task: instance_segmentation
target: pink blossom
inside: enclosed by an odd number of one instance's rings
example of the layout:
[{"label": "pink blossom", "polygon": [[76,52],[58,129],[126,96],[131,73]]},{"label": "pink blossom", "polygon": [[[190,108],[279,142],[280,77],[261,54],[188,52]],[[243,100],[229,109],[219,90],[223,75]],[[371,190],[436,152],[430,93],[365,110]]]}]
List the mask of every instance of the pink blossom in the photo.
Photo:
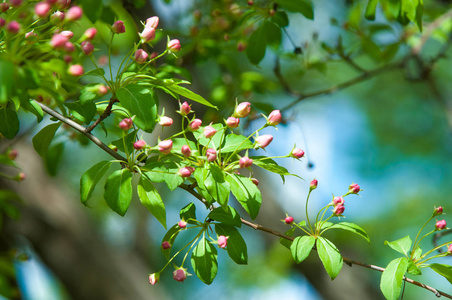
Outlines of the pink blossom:
[{"label": "pink blossom", "polygon": [[159,23],[159,17],[155,16],[154,16],[152,17],[151,17],[146,20],[146,24],[145,25],[146,27],[150,27],[156,29]]},{"label": "pink blossom", "polygon": [[202,124],[202,121],[199,119],[195,119],[188,125],[188,129],[191,131],[195,131],[199,129]]},{"label": "pink blossom", "polygon": [[142,49],[138,49],[135,53],[134,56],[135,60],[138,64],[142,64],[145,63],[148,57],[148,53]]},{"label": "pink blossom", "polygon": [[124,22],[122,20],[118,20],[113,23],[112,28],[113,33],[119,34],[124,33],[125,33],[126,29],[125,28]]},{"label": "pink blossom", "polygon": [[264,148],[268,146],[272,141],[273,140],[273,136],[271,135],[263,135],[256,138],[256,143],[260,148]]},{"label": "pink blossom", "polygon": [[143,140],[139,140],[133,144],[134,149],[139,150],[141,150],[145,148],[146,144],[147,143]]},{"label": "pink blossom", "polygon": [[282,120],[282,116],[280,112],[280,110],[273,110],[268,117],[267,124],[267,125],[274,126],[278,125]]},{"label": "pink blossom", "polygon": [[67,11],[66,16],[66,20],[69,21],[74,21],[78,20],[82,17],[83,13],[83,9],[78,6],[73,6]]},{"label": "pink blossom", "polygon": [[191,112],[191,108],[189,104],[185,101],[184,103],[180,104],[180,108],[179,112],[182,116],[186,116],[187,115]]},{"label": "pink blossom", "polygon": [[250,113],[251,109],[251,103],[247,102],[242,102],[236,107],[234,115],[236,117],[242,118],[247,116]]},{"label": "pink blossom", "polygon": [[160,118],[159,123],[161,126],[165,126],[167,127],[172,125],[173,123],[173,119],[169,117],[163,116],[161,117]]},{"label": "pink blossom", "polygon": [[119,124],[119,127],[124,130],[128,130],[133,127],[133,122],[131,118],[127,118],[123,119]]},{"label": "pink blossom", "polygon": [[36,4],[34,10],[35,14],[39,17],[44,17],[48,15],[50,11],[51,7],[49,3],[45,2],[40,2]]},{"label": "pink blossom", "polygon": [[354,194],[358,194],[361,190],[359,185],[355,183],[354,183],[350,185],[349,188],[349,193]]},{"label": "pink blossom", "polygon": [[83,36],[87,39],[91,40],[95,37],[97,33],[97,29],[93,27],[91,28],[89,28],[85,31]]},{"label": "pink blossom", "polygon": [[284,221],[287,225],[291,225],[294,221],[294,218],[290,216],[287,216],[284,220]]},{"label": "pink blossom", "polygon": [[171,244],[167,241],[163,241],[165,242],[162,242],[162,248],[166,250],[167,249],[171,248]]},{"label": "pink blossom", "polygon": [[83,41],[81,44],[81,49],[84,54],[88,56],[92,54],[94,50],[94,48],[93,44],[89,41]]},{"label": "pink blossom", "polygon": [[82,76],[84,74],[84,70],[82,66],[78,64],[74,64],[76,65],[71,65],[68,70],[68,72],[70,75],[77,76]]},{"label": "pink blossom", "polygon": [[207,138],[211,138],[216,134],[217,130],[211,126],[209,125],[204,128],[204,136]]},{"label": "pink blossom", "polygon": [[246,168],[251,167],[251,166],[253,162],[253,160],[248,157],[242,157],[241,159],[240,157],[239,164],[240,168]]},{"label": "pink blossom", "polygon": [[182,268],[177,268],[173,273],[173,277],[176,281],[183,282],[187,277],[187,272]]},{"label": "pink blossom", "polygon": [[169,41],[167,47],[169,51],[170,49],[170,52],[176,52],[180,51],[181,47],[180,41],[176,39],[172,39],[174,40]]},{"label": "pink blossom", "polygon": [[441,230],[446,228],[447,224],[445,220],[443,219],[444,220],[437,221],[435,225],[436,230]]},{"label": "pink blossom", "polygon": [[235,128],[239,126],[240,120],[239,118],[232,117],[228,117],[228,120],[227,118],[226,123],[227,127],[231,128]]},{"label": "pink blossom", "polygon": [[181,152],[185,157],[189,157],[191,154],[191,150],[189,146],[187,145],[183,145],[181,148]]},{"label": "pink blossom", "polygon": [[294,148],[291,153],[290,155],[294,158],[298,158],[296,159],[302,158],[305,154],[306,153],[302,150],[298,148]]},{"label": "pink blossom", "polygon": [[142,44],[143,43],[147,43],[153,41],[155,38],[155,29],[151,27],[145,27],[143,31],[139,34],[141,39]]},{"label": "pink blossom", "polygon": [[165,154],[169,154],[171,152],[173,144],[172,140],[163,140],[165,141],[161,141],[158,145],[158,149],[161,153]]},{"label": "pink blossom", "polygon": [[227,239],[230,238],[223,235],[220,235],[218,238],[218,245],[219,247],[224,249],[225,247],[226,249],[227,243]]},{"label": "pink blossom", "polygon": [[215,149],[211,148],[209,148],[209,150],[208,148],[206,152],[207,160],[208,162],[212,162],[216,160],[217,156],[217,153]]}]

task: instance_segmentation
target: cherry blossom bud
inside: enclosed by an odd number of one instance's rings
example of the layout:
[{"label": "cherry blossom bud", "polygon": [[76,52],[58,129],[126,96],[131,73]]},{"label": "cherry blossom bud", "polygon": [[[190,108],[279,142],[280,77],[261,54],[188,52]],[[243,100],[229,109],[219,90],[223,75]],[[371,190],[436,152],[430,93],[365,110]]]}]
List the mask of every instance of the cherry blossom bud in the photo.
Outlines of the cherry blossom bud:
[{"label": "cherry blossom bud", "polygon": [[68,63],[72,62],[73,59],[71,55],[64,55],[64,57],[63,58],[66,63]]},{"label": "cherry blossom bud", "polygon": [[335,207],[333,211],[333,214],[336,216],[341,216],[343,213],[345,209],[346,208],[342,205],[340,204],[336,206]]},{"label": "cherry blossom bud", "polygon": [[138,64],[142,64],[145,63],[148,57],[148,53],[142,49],[138,49],[135,53],[134,56],[135,60]]},{"label": "cherry blossom bud", "polygon": [[273,136],[271,135],[263,135],[256,138],[256,143],[260,148],[264,148],[268,146],[272,141],[273,140]]},{"label": "cherry blossom bud", "polygon": [[4,27],[6,23],[6,20],[4,18],[0,18],[0,28]]},{"label": "cherry blossom bud", "polygon": [[114,22],[112,26],[112,32],[118,34],[125,33],[126,29],[125,28],[124,22],[122,20],[118,20]]},{"label": "cherry blossom bud", "polygon": [[56,4],[59,10],[60,9],[62,10],[68,8],[71,3],[71,0],[57,0]]},{"label": "cherry blossom bud", "polygon": [[251,178],[252,183],[256,185],[257,187],[259,185],[259,181],[255,178]]},{"label": "cherry blossom bud", "polygon": [[250,7],[251,6],[254,5],[254,1],[252,0],[248,0],[247,3]]},{"label": "cherry blossom bud", "polygon": [[54,34],[51,39],[50,44],[52,48],[57,49],[64,48],[65,44],[68,42],[68,38],[64,35],[60,33],[61,34]]},{"label": "cherry blossom bud", "polygon": [[6,30],[11,33],[15,34],[19,32],[21,28],[20,24],[16,21],[10,21],[6,26]]},{"label": "cherry blossom bud", "polygon": [[131,118],[127,118],[123,119],[119,124],[119,127],[123,130],[128,130],[132,128],[133,124],[133,122]]},{"label": "cherry blossom bud", "polygon": [[173,144],[172,140],[163,140],[165,141],[161,141],[158,145],[158,149],[161,153],[165,154],[169,154],[171,152]]},{"label": "cherry blossom bud", "polygon": [[333,198],[333,202],[334,206],[341,205],[345,204],[344,203],[344,201],[343,197],[340,197],[338,196]]},{"label": "cherry blossom bud", "polygon": [[159,23],[159,17],[155,16],[148,18],[146,21],[145,27],[150,27],[156,29]]},{"label": "cherry blossom bud", "polygon": [[167,47],[170,52],[176,52],[180,51],[181,47],[180,41],[178,39],[174,39],[169,41]]},{"label": "cherry blossom bud", "polygon": [[109,90],[110,89],[106,86],[102,84],[100,84],[96,86],[97,90],[97,94],[101,95],[105,95],[108,94]]},{"label": "cherry blossom bud", "polygon": [[67,21],[74,21],[78,20],[82,17],[83,13],[83,9],[78,6],[72,6],[67,12],[65,17]]},{"label": "cherry blossom bud", "polygon": [[94,47],[92,43],[88,41],[83,41],[81,44],[81,50],[82,50],[84,54],[88,56],[92,54],[94,50]]},{"label": "cherry blossom bud", "polygon": [[53,5],[57,3],[57,0],[48,0],[44,1],[51,5]]},{"label": "cherry blossom bud", "polygon": [[436,230],[441,230],[446,228],[447,224],[445,220],[443,219],[444,220],[437,221],[435,225]]},{"label": "cherry blossom bud", "polygon": [[66,30],[59,33],[59,34],[65,37],[66,37],[67,40],[71,39],[73,36],[74,35],[72,31]]},{"label": "cherry blossom bud", "polygon": [[172,125],[173,123],[173,119],[169,117],[163,116],[161,117],[160,118],[159,123],[161,126],[165,126],[167,127]]},{"label": "cherry blossom bud", "polygon": [[108,63],[108,56],[104,55],[103,55],[101,56],[100,56],[98,60],[98,64],[101,66],[106,66]]},{"label": "cherry blossom bud", "polygon": [[171,248],[171,244],[167,241],[163,241],[165,242],[162,242],[162,248],[166,250],[167,249]]},{"label": "cherry blossom bud", "polygon": [[303,157],[305,153],[304,151],[298,148],[294,148],[291,153],[290,155],[294,158],[297,158],[298,159]]},{"label": "cherry blossom bud", "polygon": [[290,216],[287,216],[284,220],[284,221],[287,225],[291,225],[294,221],[294,218]]},{"label": "cherry blossom bud", "polygon": [[218,246],[223,249],[226,248],[227,244],[227,239],[230,238],[222,235],[221,234],[218,238]]},{"label": "cherry blossom bud", "polygon": [[310,182],[310,190],[313,190],[317,188],[318,184],[318,180],[314,179]]},{"label": "cherry blossom bud", "polygon": [[199,119],[195,119],[188,125],[188,129],[191,131],[195,131],[199,129],[202,123],[203,122]]},{"label": "cherry blossom bud", "polygon": [[5,2],[1,3],[0,4],[0,12],[5,12],[10,8],[9,3]]},{"label": "cherry blossom bud", "polygon": [[211,148],[209,148],[209,150],[208,148],[206,152],[207,160],[208,162],[212,162],[216,160],[217,156],[217,153],[215,149]]},{"label": "cherry blossom bud", "polygon": [[44,17],[48,15],[50,11],[51,7],[49,3],[45,2],[40,2],[36,4],[34,10],[35,14],[39,17]]},{"label": "cherry blossom bud", "polygon": [[441,206],[439,207],[434,208],[433,216],[438,216],[442,214],[443,214],[443,209]]},{"label": "cherry blossom bud", "polygon": [[[186,177],[190,177],[194,171],[194,168],[190,167],[184,167],[180,169],[179,170],[179,174],[180,176],[185,178]],[[183,227],[179,226],[179,227],[184,228],[186,227]],[[184,222],[182,221],[179,222],[180,225],[180,222]],[[184,225],[186,226],[186,224]]]},{"label": "cherry blossom bud", "polygon": [[228,120],[227,118],[226,123],[227,127],[231,128],[235,128],[239,126],[240,120],[239,118],[232,117],[228,117]]},{"label": "cherry blossom bud", "polygon": [[67,52],[71,52],[75,51],[75,47],[73,43],[68,41],[69,42],[66,42],[64,46],[64,50]]},{"label": "cherry blossom bud", "polygon": [[209,125],[204,128],[204,136],[207,138],[211,138],[216,134],[217,130],[211,126]]},{"label": "cherry blossom bud", "polygon": [[242,51],[246,50],[246,44],[244,42],[240,41],[241,42],[238,42],[237,46],[237,50],[240,52],[244,52]]},{"label": "cherry blossom bud", "polygon": [[154,273],[150,275],[149,278],[149,282],[151,285],[155,285],[159,280],[159,274]]},{"label": "cherry blossom bud", "polygon": [[358,184],[354,183],[350,185],[349,188],[349,193],[354,194],[358,194],[359,191],[361,191],[360,186]]},{"label": "cherry blossom bud", "polygon": [[187,145],[183,145],[181,148],[181,152],[185,157],[189,157],[191,154],[191,150],[189,146]]},{"label": "cherry blossom bud", "polygon": [[448,255],[452,255],[452,244],[450,244],[446,247],[448,248],[447,253],[448,251]]},{"label": "cherry blossom bud", "polygon": [[65,13],[60,11],[57,11],[53,13],[50,17],[51,22],[56,23],[63,21],[65,17]]},{"label": "cherry blossom bud", "polygon": [[241,159],[240,157],[239,164],[240,168],[246,168],[251,167],[251,166],[253,162],[253,160],[248,157],[242,157]]},{"label": "cherry blossom bud", "polygon": [[17,181],[21,181],[25,180],[26,176],[25,173],[21,172],[19,174],[18,173],[14,179]]},{"label": "cherry blossom bud", "polygon": [[139,140],[133,144],[134,149],[139,150],[141,150],[145,148],[146,144],[147,143],[143,140]]},{"label": "cherry blossom bud", "polygon": [[178,222],[178,223],[179,228],[183,228],[182,229],[186,228],[187,224],[184,220],[182,220]]},{"label": "cherry blossom bud", "polygon": [[23,0],[10,0],[11,5],[14,6],[18,6],[22,5]]},{"label": "cherry blossom bud", "polygon": [[76,65],[71,65],[68,70],[68,72],[70,75],[77,76],[82,76],[84,74],[84,70],[82,66],[78,64],[74,64]]},{"label": "cherry blossom bud", "polygon": [[247,116],[250,113],[251,109],[251,104],[248,102],[242,102],[237,106],[235,110],[234,115],[236,117],[242,118]]},{"label": "cherry blossom bud", "polygon": [[29,42],[31,41],[35,41],[37,39],[37,35],[33,30],[31,31],[26,33],[25,35],[25,39],[29,41]]},{"label": "cherry blossom bud", "polygon": [[18,155],[18,151],[14,149],[12,149],[8,151],[7,156],[10,160],[15,160]]},{"label": "cherry blossom bud", "polygon": [[187,102],[185,101],[184,103],[180,104],[180,108],[179,112],[182,116],[186,116],[187,115],[191,112],[191,108]]},{"label": "cherry blossom bud", "polygon": [[83,37],[89,40],[91,40],[95,37],[97,33],[97,29],[93,27],[91,28],[89,28],[84,32]]},{"label": "cherry blossom bud", "polygon": [[273,110],[268,117],[267,124],[267,125],[274,126],[278,125],[282,120],[282,116],[280,112],[280,110]]},{"label": "cherry blossom bud", "polygon": [[155,29],[151,27],[145,27],[143,31],[139,35],[142,43],[147,43],[153,41],[155,38]]},{"label": "cherry blossom bud", "polygon": [[180,269],[176,269],[173,273],[173,277],[176,281],[183,282],[187,277],[187,272],[182,268],[178,268]]}]

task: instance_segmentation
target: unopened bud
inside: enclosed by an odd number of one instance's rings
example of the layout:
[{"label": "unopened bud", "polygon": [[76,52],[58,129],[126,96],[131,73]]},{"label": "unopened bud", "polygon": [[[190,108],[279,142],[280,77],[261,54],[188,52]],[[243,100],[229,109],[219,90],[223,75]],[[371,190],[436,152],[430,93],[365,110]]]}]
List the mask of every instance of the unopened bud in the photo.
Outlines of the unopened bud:
[{"label": "unopened bud", "polygon": [[290,216],[287,216],[284,220],[284,221],[287,225],[291,225],[294,221],[294,218]]},{"label": "unopened bud", "polygon": [[73,43],[69,41],[67,42],[66,42],[64,46],[64,50],[67,52],[71,52],[75,51],[75,47]]},{"label": "unopened bud", "polygon": [[81,44],[81,50],[82,50],[84,54],[88,56],[92,54],[94,50],[94,47],[92,43],[88,41],[83,41]]},{"label": "unopened bud", "polygon": [[251,104],[248,102],[242,102],[237,106],[235,110],[234,115],[236,117],[242,118],[247,116],[250,113],[251,109]]},{"label": "unopened bud", "polygon": [[143,31],[139,34],[141,39],[142,43],[147,43],[153,41],[155,38],[155,29],[151,27],[145,27]]},{"label": "unopened bud", "polygon": [[58,23],[64,20],[65,16],[65,13],[60,11],[57,11],[53,13],[50,17],[51,22],[56,23]]},{"label": "unopened bud", "polygon": [[125,28],[124,22],[122,20],[118,20],[114,22],[112,26],[112,32],[118,34],[125,33],[126,29]]},{"label": "unopened bud", "polygon": [[148,57],[148,53],[142,49],[138,49],[135,53],[134,56],[135,60],[138,64],[142,64],[146,62]]},{"label": "unopened bud", "polygon": [[305,154],[306,153],[302,150],[298,148],[294,148],[291,153],[290,155],[294,158],[298,158],[296,159],[302,158]]},{"label": "unopened bud", "polygon": [[268,117],[267,124],[267,125],[274,126],[278,125],[282,120],[282,116],[280,112],[280,110],[273,110]]},{"label": "unopened bud", "polygon": [[237,50],[240,52],[244,52],[242,51],[246,50],[246,44],[244,42],[240,41],[241,42],[238,42],[237,46]]},{"label": "unopened bud", "polygon": [[78,64],[74,64],[76,65],[71,65],[68,70],[68,72],[70,75],[77,76],[82,76],[84,74],[84,70],[82,66]]},{"label": "unopened bud", "polygon": [[49,14],[51,7],[49,3],[45,2],[40,2],[36,4],[34,10],[35,14],[39,17],[45,17]]},{"label": "unopened bud", "polygon": [[343,197],[336,196],[338,197],[334,197],[333,200],[333,205],[335,206],[339,205],[343,205],[344,204],[344,200]]},{"label": "unopened bud", "polygon": [[173,123],[173,119],[169,117],[163,116],[161,117],[160,118],[159,123],[161,126],[165,126],[167,127],[172,125]]},{"label": "unopened bud", "polygon": [[145,27],[150,27],[156,29],[159,23],[159,17],[155,16],[148,18],[146,21]]},{"label": "unopened bud", "polygon": [[12,6],[16,6],[14,7],[22,5],[23,0],[9,0]]},{"label": "unopened bud", "polygon": [[1,3],[0,4],[0,12],[5,12],[10,8],[9,3],[5,2]]},{"label": "unopened bud", "polygon": [[208,148],[206,152],[207,160],[208,162],[212,162],[216,160],[217,156],[217,153],[215,149],[211,148],[209,148],[209,150]]},{"label": "unopened bud", "polygon": [[26,176],[25,173],[21,172],[20,173],[16,175],[15,180],[20,181],[21,181],[25,180]]},{"label": "unopened bud", "polygon": [[6,20],[5,19],[0,17],[0,28],[4,27],[6,23]]},{"label": "unopened bud", "polygon": [[445,220],[443,219],[444,220],[437,221],[435,225],[436,230],[441,230],[446,228],[447,224]]},{"label": "unopened bud", "polygon": [[93,27],[92,28],[88,28],[84,33],[83,35],[86,39],[91,40],[95,38],[93,37],[95,37],[97,33],[97,29]]},{"label": "unopened bud", "polygon": [[57,49],[64,48],[65,44],[68,42],[69,38],[61,33],[57,34],[54,34],[51,39],[50,44],[52,48]]},{"label": "unopened bud", "polygon": [[447,249],[448,255],[452,255],[452,244],[449,244],[447,247],[448,251]]},{"label": "unopened bud", "polygon": [[257,187],[259,185],[259,181],[255,178],[251,178],[252,183],[256,185]]},{"label": "unopened bud", "polygon": [[349,188],[349,193],[354,194],[358,194],[361,190],[359,185],[355,183],[354,183],[350,185]]},{"label": "unopened bud", "polygon": [[119,127],[123,130],[128,130],[133,127],[133,122],[131,118],[126,118],[124,119],[119,123]]},{"label": "unopened bud", "polygon": [[150,275],[149,278],[149,282],[151,285],[155,285],[159,280],[159,274],[154,273]]},{"label": "unopened bud", "polygon": [[264,148],[268,146],[272,141],[273,140],[273,136],[271,135],[263,135],[261,136],[260,136],[255,139],[256,141],[256,145],[260,147],[260,148]]},{"label": "unopened bud", "polygon": [[11,33],[15,34],[19,32],[21,28],[20,24],[16,21],[10,21],[6,26],[6,32],[7,30],[10,34]]},{"label": "unopened bud", "polygon": [[251,167],[252,163],[253,165],[253,160],[248,157],[242,157],[241,159],[240,157],[239,164],[240,168],[246,168]]},{"label": "unopened bud", "polygon": [[73,6],[67,11],[65,19],[68,21],[74,21],[78,20],[82,17],[83,13],[83,10],[78,6]]},{"label": "unopened bud", "polygon": [[14,149],[12,149],[8,151],[7,156],[10,160],[14,160],[16,159],[18,155],[18,151]]},{"label": "unopened bud", "polygon": [[346,208],[342,205],[340,204],[336,206],[335,207],[333,211],[333,214],[336,216],[341,216],[343,213],[345,209]]},{"label": "unopened bud", "polygon": [[182,282],[187,278],[187,274],[186,270],[182,268],[177,268],[173,273],[173,278],[177,281]]},{"label": "unopened bud", "polygon": [[180,41],[177,39],[172,39],[174,40],[169,41],[167,47],[170,52],[176,52],[180,51],[181,47]]},{"label": "unopened bud", "polygon": [[217,130],[211,126],[209,125],[204,128],[204,136],[207,138],[211,138],[216,134]]},{"label": "unopened bud", "polygon": [[161,141],[158,145],[158,149],[161,153],[165,154],[169,154],[171,152],[173,144],[172,140],[163,140],[165,141]]},{"label": "unopened bud", "polygon": [[443,214],[443,209],[440,205],[439,207],[435,207],[434,209],[433,216],[437,216]]},{"label": "unopened bud", "polygon": [[183,116],[184,116],[188,115],[191,111],[190,105],[186,102],[185,102],[181,104],[180,103],[180,108],[179,113]]},{"label": "unopened bud", "polygon": [[171,248],[171,244],[167,241],[163,241],[165,242],[162,242],[162,248],[166,250],[167,249]]},{"label": "unopened bud", "polygon": [[139,150],[141,150],[145,148],[146,146],[146,142],[143,140],[139,140],[133,144],[134,149]]},{"label": "unopened bud", "polygon": [[186,157],[192,156],[191,155],[191,150],[189,146],[187,145],[183,145],[181,148],[181,153]]},{"label": "unopened bud", "polygon": [[187,224],[184,220],[180,220],[178,223],[178,227],[183,229],[186,228]]},{"label": "unopened bud", "polygon": [[188,125],[188,129],[191,131],[195,131],[199,129],[202,124],[202,121],[199,119],[195,119]]},{"label": "unopened bud", "polygon": [[180,169],[179,170],[179,175],[182,177],[187,178],[185,177],[190,177],[194,171],[194,168],[192,167],[184,167]]},{"label": "unopened bud", "polygon": [[317,188],[318,184],[318,180],[314,179],[310,182],[310,190],[313,190]]},{"label": "unopened bud", "polygon": [[239,126],[240,120],[239,118],[232,117],[228,117],[228,120],[227,118],[226,123],[227,127],[231,128],[235,128]]},{"label": "unopened bud", "polygon": [[226,248],[227,244],[227,241],[229,237],[225,237],[227,236],[220,235],[218,238],[218,246],[223,249]]}]

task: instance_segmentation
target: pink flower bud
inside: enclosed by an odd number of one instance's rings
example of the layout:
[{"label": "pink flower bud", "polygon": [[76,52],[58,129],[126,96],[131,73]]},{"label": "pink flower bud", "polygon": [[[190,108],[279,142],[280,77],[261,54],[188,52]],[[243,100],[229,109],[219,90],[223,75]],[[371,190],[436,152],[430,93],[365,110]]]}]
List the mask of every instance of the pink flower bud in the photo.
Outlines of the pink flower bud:
[{"label": "pink flower bud", "polygon": [[26,176],[25,173],[21,172],[19,174],[18,173],[14,179],[17,181],[21,181],[25,180]]},{"label": "pink flower bud", "polygon": [[106,66],[108,63],[108,56],[104,55],[103,55],[101,56],[100,56],[98,60],[98,64],[101,66]]},{"label": "pink flower bud", "polygon": [[280,112],[280,110],[273,110],[268,117],[267,124],[267,125],[274,126],[278,125],[282,120],[282,116]]},{"label": "pink flower bud", "polygon": [[227,118],[226,123],[227,127],[231,128],[235,128],[239,126],[240,120],[239,118],[232,117],[228,117],[228,120]]},{"label": "pink flower bud", "polygon": [[68,63],[72,62],[73,59],[71,55],[64,55],[64,57],[63,58],[66,63]]},{"label": "pink flower bud", "polygon": [[59,34],[54,34],[51,39],[50,44],[52,48],[57,49],[64,48],[65,44],[67,43],[69,39],[61,33]]},{"label": "pink flower bud", "polygon": [[349,193],[354,194],[358,194],[359,191],[361,191],[360,186],[358,184],[354,183],[350,185],[349,188]]},{"label": "pink flower bud", "polygon": [[255,178],[251,178],[252,183],[256,185],[257,187],[259,185],[259,181]]},{"label": "pink flower bud", "polygon": [[166,250],[167,249],[171,248],[171,244],[167,241],[163,241],[165,242],[162,242],[162,248]]},{"label": "pink flower bud", "polygon": [[318,180],[314,179],[310,182],[310,190],[313,190],[317,188],[318,184]]},{"label": "pink flower bud", "polygon": [[119,127],[123,130],[128,130],[133,127],[133,122],[131,118],[126,118],[124,119],[119,123]]},{"label": "pink flower bud", "polygon": [[217,130],[212,127],[212,126],[209,125],[204,128],[204,136],[207,138],[211,138],[216,134]]},{"label": "pink flower bud", "polygon": [[165,141],[161,141],[158,145],[158,149],[161,153],[165,154],[169,154],[171,152],[173,144],[172,140],[163,140]]},{"label": "pink flower bud", "polygon": [[248,102],[242,102],[237,106],[235,110],[234,115],[236,117],[242,118],[247,116],[250,113],[251,109],[251,104]]},{"label": "pink flower bud", "polygon": [[178,222],[178,223],[179,228],[183,228],[182,229],[186,228],[187,224],[184,220],[182,220]]},{"label": "pink flower bud", "polygon": [[0,28],[4,27],[6,23],[6,20],[4,18],[0,18]]},{"label": "pink flower bud", "polygon": [[254,1],[252,0],[248,0],[247,3],[250,7],[251,6],[254,5]]},{"label": "pink flower bud", "polygon": [[206,152],[207,160],[208,162],[212,162],[216,160],[217,156],[217,153],[215,149],[211,148],[209,148],[209,150],[208,148]]},{"label": "pink flower bud", "polygon": [[151,285],[155,285],[159,280],[159,274],[154,273],[150,275],[149,276],[149,282]]},{"label": "pink flower bud", "polygon": [[75,47],[73,43],[69,41],[67,42],[66,42],[64,46],[64,50],[67,52],[71,52],[75,51]]},{"label": "pink flower bud", "polygon": [[450,244],[446,247],[448,247],[448,250],[447,251],[450,256],[452,253],[452,244]]},{"label": "pink flower bud", "polygon": [[9,3],[5,2],[1,3],[0,4],[0,12],[5,12],[10,8]]},{"label": "pink flower bud", "polygon": [[82,50],[84,54],[88,56],[92,54],[94,50],[94,47],[92,43],[88,41],[83,41],[81,44],[81,50]]},{"label": "pink flower bud", "polygon": [[440,207],[435,208],[433,214],[433,216],[437,216],[443,214],[443,209],[440,205]]},{"label": "pink flower bud", "polygon": [[85,31],[83,36],[87,39],[91,40],[95,37],[97,33],[97,29],[93,27],[91,28],[89,28]]},{"label": "pink flower bud", "polygon": [[74,21],[78,20],[82,17],[83,13],[83,9],[78,6],[73,6],[67,11],[66,16],[66,20],[69,21]]},{"label": "pink flower bud", "polygon": [[188,125],[188,129],[191,131],[195,131],[199,129],[202,124],[202,121],[199,119],[195,119]]},{"label": "pink flower bud", "polygon": [[100,85],[97,85],[97,94],[101,95],[105,95],[108,94],[109,90],[110,89],[106,86],[102,84],[98,84]]},{"label": "pink flower bud", "polygon": [[153,41],[155,38],[155,29],[151,27],[145,27],[141,34],[139,34],[142,43],[147,43]]},{"label": "pink flower bud", "polygon": [[70,75],[77,76],[82,76],[84,74],[84,70],[82,66],[78,64],[74,64],[76,65],[71,65],[68,70],[68,72]]},{"label": "pink flower bud", "polygon": [[176,52],[180,51],[181,47],[180,41],[178,39],[174,39],[169,41],[167,47],[170,52]]},{"label": "pink flower bud", "polygon": [[44,1],[51,5],[53,5],[57,3],[57,0],[48,0]]},{"label": "pink flower bud", "polygon": [[263,135],[256,138],[256,143],[260,148],[264,148],[268,146],[272,141],[273,140],[273,136],[271,135]]},{"label": "pink flower bud", "polygon": [[33,31],[29,31],[31,32],[27,32],[25,35],[25,39],[30,40],[28,41],[32,41],[36,40],[37,36],[37,34]]},{"label": "pink flower bud", "polygon": [[246,50],[246,44],[244,42],[240,41],[241,42],[238,42],[237,46],[237,50],[240,52],[244,52],[242,51]]},{"label": "pink flower bud", "polygon": [[34,10],[35,14],[39,17],[44,17],[48,15],[50,11],[51,7],[49,3],[45,2],[40,2],[36,4]]},{"label": "pink flower bud", "polygon": [[345,204],[344,203],[344,201],[343,197],[340,197],[338,196],[333,198],[333,202],[334,206],[341,205]]},{"label": "pink flower bud", "polygon": [[172,125],[173,123],[173,119],[169,117],[164,116],[160,117],[159,125],[160,124],[161,126],[165,126],[167,127]]},{"label": "pink flower bud", "polygon": [[63,21],[65,17],[65,13],[60,11],[57,11],[53,13],[50,17],[51,22],[56,23]]},{"label": "pink flower bud", "polygon": [[134,149],[139,150],[141,150],[145,148],[146,144],[147,143],[143,140],[139,140],[133,144]]},{"label": "pink flower bud", "polygon": [[11,33],[15,34],[19,32],[21,28],[20,24],[16,21],[10,21],[6,26],[6,30]]},{"label": "pink flower bud", "polygon": [[159,23],[159,17],[155,16],[148,18],[146,21],[145,27],[150,27],[156,29]]},{"label": "pink flower bud", "polygon": [[[179,170],[179,174],[180,176],[185,178],[186,177],[190,177],[194,171],[194,168],[190,167],[184,167],[180,169]],[[184,228],[186,227],[182,227],[180,226],[178,227]],[[180,222],[179,223],[180,225]]]},{"label": "pink flower bud", "polygon": [[18,6],[22,5],[23,0],[10,0],[11,5],[14,6]]},{"label": "pink flower bud", "polygon": [[66,30],[59,33],[59,34],[63,36],[68,40],[72,38],[74,34],[73,33],[72,31]]},{"label": "pink flower bud", "polygon": [[180,104],[180,108],[179,112],[182,116],[186,116],[187,115],[191,112],[191,108],[189,104],[187,102],[183,102],[185,103]]},{"label": "pink flower bud", "polygon": [[346,208],[342,205],[340,204],[336,206],[335,207],[333,211],[333,214],[336,216],[341,216],[343,213],[345,209]]},{"label": "pink flower bud", "polygon": [[181,148],[181,152],[185,157],[189,157],[191,154],[191,150],[189,146],[187,145],[183,145]]},{"label": "pink flower bud", "polygon": [[187,272],[182,268],[178,268],[180,269],[176,269],[173,273],[173,277],[176,281],[183,282],[187,277]]},{"label": "pink flower bud", "polygon": [[251,167],[251,166],[253,162],[253,160],[248,157],[242,157],[241,159],[240,157],[239,164],[240,168],[246,168]]},{"label": "pink flower bud", "polygon": [[227,239],[230,238],[225,236],[221,235],[218,238],[218,245],[219,247],[224,249],[225,247],[226,249],[227,243]]},{"label": "pink flower bud", "polygon": [[59,9],[64,9],[68,8],[71,3],[71,0],[57,0],[56,4]]},{"label": "pink flower bud", "polygon": [[441,230],[446,228],[447,224],[445,220],[443,219],[444,220],[437,221],[435,225],[436,230]]},{"label": "pink flower bud", "polygon": [[290,155],[294,158],[297,158],[298,159],[303,157],[305,153],[304,151],[298,148],[294,148],[291,153]]},{"label": "pink flower bud", "polygon": [[8,151],[7,156],[10,160],[15,160],[18,155],[18,151],[14,149],[10,149],[12,150]]},{"label": "pink flower bud", "polygon": [[118,34],[125,33],[126,29],[125,28],[124,22],[122,20],[118,20],[114,22],[112,26],[112,32]]},{"label": "pink flower bud", "polygon": [[284,220],[284,221],[287,225],[291,225],[294,221],[294,218],[290,216],[287,216]]},{"label": "pink flower bud", "polygon": [[142,49],[138,49],[135,53],[134,56],[135,60],[138,64],[142,64],[145,63],[148,57],[148,53]]}]

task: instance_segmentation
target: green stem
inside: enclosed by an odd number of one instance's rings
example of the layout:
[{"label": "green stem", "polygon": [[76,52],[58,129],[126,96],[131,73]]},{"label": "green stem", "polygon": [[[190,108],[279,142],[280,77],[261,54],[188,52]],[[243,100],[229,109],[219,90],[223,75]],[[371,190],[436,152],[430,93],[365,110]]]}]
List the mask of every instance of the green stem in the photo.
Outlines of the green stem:
[{"label": "green stem", "polygon": [[311,192],[312,192],[311,188],[308,193],[308,195],[306,201],[305,210],[307,222],[311,231],[312,234],[314,234],[314,233],[311,223],[309,219],[308,208],[308,204]]}]

